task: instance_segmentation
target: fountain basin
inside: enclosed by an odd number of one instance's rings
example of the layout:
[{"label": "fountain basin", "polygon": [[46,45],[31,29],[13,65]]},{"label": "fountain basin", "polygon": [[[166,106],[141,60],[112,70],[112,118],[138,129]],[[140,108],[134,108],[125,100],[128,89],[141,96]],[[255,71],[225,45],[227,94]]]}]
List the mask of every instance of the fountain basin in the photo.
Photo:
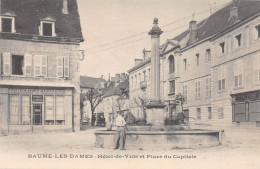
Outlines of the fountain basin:
[{"label": "fountain basin", "polygon": [[[220,137],[221,131],[205,130],[185,130],[181,131],[126,131],[126,143],[125,148],[128,149],[150,149],[148,150],[155,149],[164,149],[191,148],[205,148],[212,147],[220,145]],[[96,140],[95,146],[101,148],[114,148],[114,139],[115,131],[98,130],[95,132]]]}]

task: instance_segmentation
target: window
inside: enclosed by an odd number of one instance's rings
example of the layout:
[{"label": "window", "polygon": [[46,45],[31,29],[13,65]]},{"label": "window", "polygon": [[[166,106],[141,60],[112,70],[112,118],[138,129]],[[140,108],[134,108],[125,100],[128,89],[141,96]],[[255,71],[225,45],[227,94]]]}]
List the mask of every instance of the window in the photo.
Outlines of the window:
[{"label": "window", "polygon": [[169,81],[169,94],[171,95],[175,95],[175,80],[171,80],[173,81]]},{"label": "window", "polygon": [[242,61],[238,61],[234,63],[234,85],[235,87],[239,87],[243,85],[243,63]]},{"label": "window", "polygon": [[242,44],[241,43],[242,35],[240,34],[236,36],[235,37],[235,41],[234,45],[236,45],[233,47],[238,48],[236,47],[241,47]]},{"label": "window", "polygon": [[187,59],[182,60],[184,61],[184,70],[187,70]]},{"label": "window", "polygon": [[220,46],[220,50],[221,54],[224,54],[225,52],[225,42],[223,42],[219,44]]},{"label": "window", "polygon": [[19,55],[12,55],[12,74],[15,75],[23,75],[23,71],[24,57]]},{"label": "window", "polygon": [[255,26],[255,39],[259,39],[260,37],[260,23],[259,25]]},{"label": "window", "polygon": [[150,69],[148,69],[148,80],[150,80]]},{"label": "window", "polygon": [[10,108],[9,106],[10,110],[10,124],[19,124],[20,120],[19,115],[19,95],[10,95]]},{"label": "window", "polygon": [[173,55],[171,55],[168,60],[169,60],[169,73],[174,73],[175,71],[175,64],[174,66],[175,62],[174,64],[174,59]]},{"label": "window", "polygon": [[58,57],[57,60],[57,76],[60,77],[69,77],[70,71],[70,58],[68,57]]},{"label": "window", "polygon": [[212,117],[211,107],[208,107],[208,118],[209,120],[213,118]]},{"label": "window", "polygon": [[15,18],[12,16],[10,16],[6,17],[8,16],[3,17],[5,16],[0,16],[0,32],[13,33],[15,33],[16,32],[15,27]]},{"label": "window", "polygon": [[198,67],[199,64],[199,54],[196,54],[196,61]]},{"label": "window", "polygon": [[219,119],[223,119],[224,118],[224,114],[223,107],[218,107],[218,115]]},{"label": "window", "polygon": [[200,96],[200,81],[198,82],[196,82],[196,98],[200,98],[201,94]]},{"label": "window", "polygon": [[187,85],[183,85],[183,94],[184,100],[187,100]]},{"label": "window", "polygon": [[135,75],[135,86],[137,83],[137,75]]},{"label": "window", "polygon": [[206,62],[211,62],[211,51],[212,50],[208,49],[206,51]]},{"label": "window", "polygon": [[146,81],[146,71],[143,71],[143,80]]},{"label": "window", "polygon": [[133,75],[131,78],[131,85],[133,88]]},{"label": "window", "polygon": [[225,88],[225,73],[226,75],[225,71],[225,67],[223,64],[218,70],[218,90],[224,90]]},{"label": "window", "polygon": [[209,78],[207,79],[206,80],[206,97],[210,97],[211,95],[211,79]]},{"label": "window", "polygon": [[34,75],[37,76],[47,76],[47,56],[45,55],[35,55],[34,58]]},{"label": "window", "polygon": [[49,18],[50,19],[47,19],[51,21],[41,21],[40,30],[40,35],[45,36],[56,36],[55,29],[55,24],[54,20]]},{"label": "window", "polygon": [[56,114],[55,119],[56,120],[55,124],[62,125],[60,124],[64,125],[65,123],[65,117],[64,102],[64,97],[62,96],[56,96],[56,112],[55,116]]},{"label": "window", "polygon": [[139,73],[139,84],[142,80],[141,79],[141,73]]},{"label": "window", "polygon": [[260,51],[259,53],[253,56],[253,82],[255,83],[259,83],[260,81]]},{"label": "window", "polygon": [[197,120],[201,120],[201,108],[197,108]]}]

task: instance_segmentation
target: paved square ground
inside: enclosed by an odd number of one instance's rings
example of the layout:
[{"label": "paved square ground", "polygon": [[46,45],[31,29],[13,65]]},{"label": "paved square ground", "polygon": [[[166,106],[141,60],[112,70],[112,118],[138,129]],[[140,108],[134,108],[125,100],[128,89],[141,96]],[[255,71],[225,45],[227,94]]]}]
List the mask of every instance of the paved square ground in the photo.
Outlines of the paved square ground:
[{"label": "paved square ground", "polygon": [[85,168],[89,168],[93,169],[98,168],[132,168],[137,169],[150,168],[162,169],[169,168],[200,168],[231,168],[260,169],[260,129],[238,129],[226,130],[223,139],[223,144],[217,147],[200,149],[182,149],[160,150],[155,146],[149,150],[116,150],[105,148],[94,148],[95,138],[94,132],[98,129],[106,129],[104,128],[89,128],[88,130],[72,133],[32,133],[20,135],[0,136],[0,168]]}]

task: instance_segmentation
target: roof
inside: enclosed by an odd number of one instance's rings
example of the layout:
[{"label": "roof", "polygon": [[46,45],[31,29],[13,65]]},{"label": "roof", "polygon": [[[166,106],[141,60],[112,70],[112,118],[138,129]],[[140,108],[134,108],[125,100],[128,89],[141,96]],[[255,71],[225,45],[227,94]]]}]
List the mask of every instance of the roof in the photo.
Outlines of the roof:
[{"label": "roof", "polygon": [[[242,0],[234,4],[238,7],[238,19],[235,23],[234,20],[230,19],[230,10],[233,6],[233,3],[231,3],[214,13],[210,16],[199,23],[197,25],[198,29],[197,30],[197,41],[200,41],[207,38],[232,26],[240,21],[241,21],[259,12],[260,12],[260,1],[250,1]],[[172,39],[179,41],[180,41],[184,38],[189,34],[189,30],[187,30]],[[190,45],[189,40],[186,46],[186,47]]]},{"label": "roof", "polygon": [[[62,12],[63,4],[63,0],[1,0],[1,11],[0,9],[2,15],[6,13],[11,13],[15,14],[15,18],[16,36],[21,37],[21,34],[26,35],[39,35],[39,29],[40,21],[45,18],[52,18],[55,22],[56,31],[57,37],[48,37],[47,40],[57,41],[61,40],[60,38],[66,39],[69,41],[73,39],[79,39],[76,41],[83,41],[83,37],[81,29],[80,20],[78,11],[77,0],[68,0],[68,14],[63,14]],[[2,38],[6,38],[10,37],[3,33]],[[23,38],[30,38],[30,36],[23,36]],[[15,35],[11,35],[11,37],[15,38]],[[46,36],[42,38],[46,41]],[[41,39],[41,37],[38,38]]]},{"label": "roof", "polygon": [[101,82],[106,82],[106,80],[99,78],[90,77],[86,76],[80,76],[80,87],[86,88],[90,88],[94,89],[96,86],[96,84],[99,84]]},{"label": "roof", "polygon": [[117,86],[113,85],[113,87],[105,92],[104,97],[107,97],[116,95],[120,95],[124,92],[128,92],[129,90],[129,79],[127,79],[124,81],[119,83]]},{"label": "roof", "polygon": [[141,62],[140,64],[136,65],[129,70],[128,69],[128,73],[130,73],[134,71],[135,70],[136,70],[141,67],[151,62],[151,57],[149,58],[145,61]]}]

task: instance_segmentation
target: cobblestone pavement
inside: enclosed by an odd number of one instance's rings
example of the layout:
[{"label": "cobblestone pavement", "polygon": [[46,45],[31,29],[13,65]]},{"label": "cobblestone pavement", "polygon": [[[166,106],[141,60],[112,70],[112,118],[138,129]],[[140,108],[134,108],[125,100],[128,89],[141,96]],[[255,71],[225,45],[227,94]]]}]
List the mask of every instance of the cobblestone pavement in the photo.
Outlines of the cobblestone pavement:
[{"label": "cobblestone pavement", "polygon": [[0,136],[0,168],[85,168],[89,168],[93,169],[98,168],[110,168],[111,165],[114,168],[133,168],[137,169],[150,168],[148,169],[157,168],[165,169],[163,168],[200,168],[198,169],[207,168],[241,168],[260,169],[260,130],[256,129],[245,130],[247,129],[226,130],[223,139],[223,144],[220,146],[211,148],[193,149],[152,150],[124,150],[126,151],[115,150],[108,148],[95,148],[94,144],[95,140],[94,131],[98,129],[106,129],[104,128],[94,128],[92,127],[85,131],[70,133],[35,133],[19,135]]}]

